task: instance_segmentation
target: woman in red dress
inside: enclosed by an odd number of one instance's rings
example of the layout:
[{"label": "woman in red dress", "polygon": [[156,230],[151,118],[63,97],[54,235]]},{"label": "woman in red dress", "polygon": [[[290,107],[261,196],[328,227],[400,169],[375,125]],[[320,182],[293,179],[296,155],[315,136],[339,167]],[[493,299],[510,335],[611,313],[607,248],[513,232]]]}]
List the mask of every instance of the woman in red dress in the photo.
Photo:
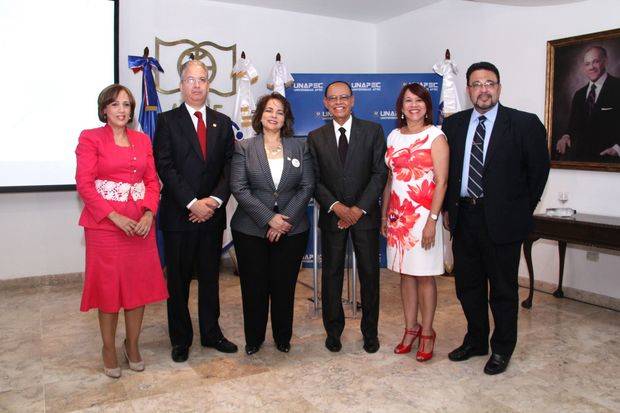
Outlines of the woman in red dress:
[{"label": "woman in red dress", "polygon": [[130,91],[124,86],[116,84],[104,88],[98,99],[98,117],[106,126],[82,131],[76,150],[77,162],[76,177],[77,191],[85,204],[78,224],[84,227],[86,246],[86,265],[81,307],[81,311],[97,308],[99,312],[99,323],[103,342],[102,355],[105,374],[118,379],[121,373],[116,353],[115,336],[119,309],[124,308],[126,336],[123,346],[123,353],[133,371],[143,371],[144,364],[139,351],[138,344],[145,304],[165,300],[168,295],[158,256],[153,222],[158,206],[160,187],[154,164],[151,142],[148,136],[127,127],[134,117],[135,101]]}]

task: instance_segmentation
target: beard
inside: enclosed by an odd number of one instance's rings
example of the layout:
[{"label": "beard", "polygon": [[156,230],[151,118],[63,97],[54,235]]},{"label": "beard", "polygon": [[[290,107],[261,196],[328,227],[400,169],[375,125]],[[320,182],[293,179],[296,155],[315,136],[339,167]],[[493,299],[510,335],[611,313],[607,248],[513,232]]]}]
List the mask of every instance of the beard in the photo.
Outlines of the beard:
[{"label": "beard", "polygon": [[[476,100],[475,104],[474,102],[474,106],[479,112],[481,111],[485,111],[493,107],[497,102],[497,100],[494,100],[492,95],[488,94],[481,94]],[[485,100],[480,99],[485,97]]]}]

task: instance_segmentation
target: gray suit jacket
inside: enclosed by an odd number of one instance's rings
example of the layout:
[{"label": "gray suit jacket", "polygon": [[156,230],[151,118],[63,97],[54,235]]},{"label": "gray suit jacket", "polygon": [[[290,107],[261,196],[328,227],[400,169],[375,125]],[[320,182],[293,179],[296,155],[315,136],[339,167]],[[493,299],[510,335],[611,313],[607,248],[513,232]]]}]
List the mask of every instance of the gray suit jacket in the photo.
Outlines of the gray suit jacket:
[{"label": "gray suit jacket", "polygon": [[328,209],[334,202],[338,201],[349,207],[355,205],[367,212],[356,224],[355,228],[363,230],[380,228],[380,215],[379,200],[387,179],[387,168],[385,161],[386,144],[382,127],[376,123],[353,117],[350,139],[346,161],[344,166],[339,157],[336,137],[332,121],[309,133],[308,142],[315,166],[316,184],[315,199],[320,205],[319,227],[323,230],[338,231],[337,223],[338,219],[335,213],[329,213]]},{"label": "gray suit jacket", "polygon": [[231,229],[249,235],[265,237],[268,229],[268,224],[275,214],[273,210],[276,203],[281,214],[290,217],[289,222],[294,226],[288,234],[296,234],[306,231],[309,227],[305,210],[314,190],[314,173],[311,155],[304,140],[297,138],[282,138],[284,167],[278,188],[275,188],[264,147],[264,139],[262,134],[258,136],[240,141],[236,143],[231,165],[231,192],[239,204],[231,221]]}]

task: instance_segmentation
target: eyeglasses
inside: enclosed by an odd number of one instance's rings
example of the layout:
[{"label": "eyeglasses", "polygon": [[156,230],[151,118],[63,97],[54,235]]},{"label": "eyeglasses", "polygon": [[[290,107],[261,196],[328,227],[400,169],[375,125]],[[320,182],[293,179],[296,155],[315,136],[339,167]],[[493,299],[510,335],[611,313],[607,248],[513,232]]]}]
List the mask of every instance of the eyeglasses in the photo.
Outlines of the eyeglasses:
[{"label": "eyeglasses", "polygon": [[471,84],[470,87],[474,89],[482,89],[483,87],[488,89],[492,89],[497,86],[499,82],[492,81],[488,81],[482,82],[476,81]]},{"label": "eyeglasses", "polygon": [[182,81],[190,85],[196,85],[194,84],[205,85],[207,82],[207,78],[205,77],[196,78],[192,77],[187,77]]},{"label": "eyeglasses", "polygon": [[330,102],[335,102],[339,100],[346,102],[353,96],[351,95],[341,95],[339,96],[333,95],[331,96],[327,96],[326,99]]}]

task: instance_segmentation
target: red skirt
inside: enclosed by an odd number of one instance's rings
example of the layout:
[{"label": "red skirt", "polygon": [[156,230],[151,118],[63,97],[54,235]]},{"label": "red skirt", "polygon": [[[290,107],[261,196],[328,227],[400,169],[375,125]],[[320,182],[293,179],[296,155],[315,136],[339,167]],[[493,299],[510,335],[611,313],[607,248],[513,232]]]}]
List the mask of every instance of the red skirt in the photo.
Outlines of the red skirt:
[{"label": "red skirt", "polygon": [[86,265],[84,285],[80,310],[85,311],[96,308],[104,312],[113,313],[118,312],[121,308],[129,310],[150,303],[164,300],[168,298],[166,283],[159,260],[155,237],[155,225],[153,225],[147,237],[129,236],[120,231],[101,230],[85,228],[86,252]]}]

